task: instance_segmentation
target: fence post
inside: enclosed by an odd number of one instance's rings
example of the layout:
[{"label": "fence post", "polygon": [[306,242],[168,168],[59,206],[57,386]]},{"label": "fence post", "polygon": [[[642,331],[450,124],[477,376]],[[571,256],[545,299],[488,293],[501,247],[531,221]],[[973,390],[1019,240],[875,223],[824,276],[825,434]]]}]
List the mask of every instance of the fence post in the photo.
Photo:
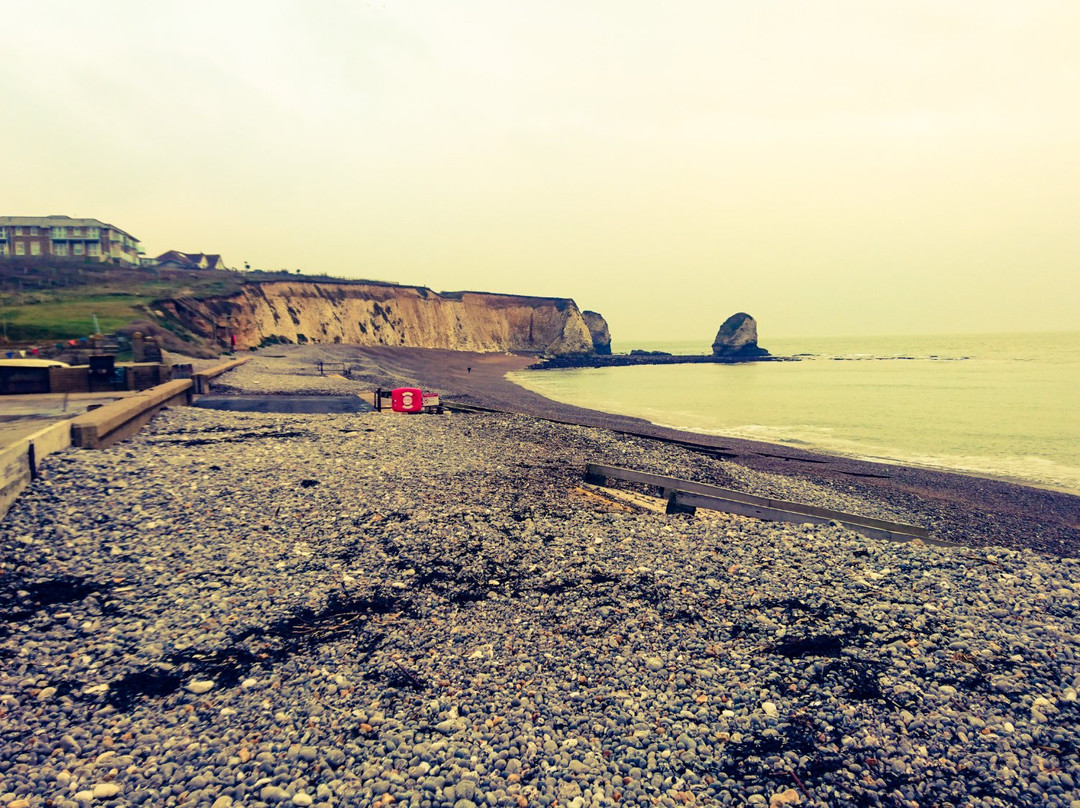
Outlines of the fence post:
[{"label": "fence post", "polygon": [[691,516],[696,514],[696,507],[682,504],[678,501],[679,491],[675,489],[665,489],[664,494],[667,499],[666,514],[686,514]]}]

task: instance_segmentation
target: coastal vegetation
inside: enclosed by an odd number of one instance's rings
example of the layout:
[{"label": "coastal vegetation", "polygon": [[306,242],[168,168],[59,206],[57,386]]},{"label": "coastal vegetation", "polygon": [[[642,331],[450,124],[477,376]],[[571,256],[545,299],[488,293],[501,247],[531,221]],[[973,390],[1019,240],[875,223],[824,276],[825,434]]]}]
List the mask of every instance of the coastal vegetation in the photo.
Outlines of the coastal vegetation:
[{"label": "coastal vegetation", "polygon": [[[256,270],[243,273],[230,270],[189,270],[118,266],[110,264],[8,259],[0,261],[0,339],[12,343],[77,339],[96,332],[127,331],[150,324],[196,344],[203,341],[157,305],[158,301],[182,298],[201,299],[233,295],[247,283],[278,280],[297,280],[297,274]],[[355,282],[326,275],[302,275],[303,280],[347,284]]]},{"label": "coastal vegetation", "polygon": [[274,273],[146,268],[136,270],[100,265],[49,265],[25,262],[9,264],[0,278],[0,318],[9,343],[79,339],[93,333],[139,331],[164,340],[163,345],[172,349],[208,351],[258,347],[275,338],[295,343],[385,345],[491,352],[522,351],[545,355],[586,354],[610,349],[610,333],[602,316],[590,311],[588,321],[572,299],[471,291],[437,292],[425,287],[376,281]]},{"label": "coastal vegetation", "polygon": [[162,318],[154,312],[154,300],[179,296],[199,297],[229,293],[236,290],[244,280],[238,273],[227,271],[194,272],[121,267],[101,264],[59,264],[2,262],[0,266],[0,320],[6,340],[13,343],[72,339],[86,336],[97,331],[106,333],[121,330],[131,323]]}]

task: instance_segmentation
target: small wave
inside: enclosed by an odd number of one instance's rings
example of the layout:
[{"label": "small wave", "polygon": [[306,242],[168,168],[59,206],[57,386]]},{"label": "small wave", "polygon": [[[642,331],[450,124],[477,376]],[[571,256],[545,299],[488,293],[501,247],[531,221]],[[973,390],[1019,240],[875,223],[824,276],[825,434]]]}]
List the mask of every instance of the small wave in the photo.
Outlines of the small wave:
[{"label": "small wave", "polygon": [[[1070,403],[1075,390],[1062,366],[1027,365],[1034,369],[1018,376],[1019,365],[1004,362],[1015,355],[976,361],[952,372],[938,363],[970,359],[958,350],[951,356],[935,347],[913,346],[909,354],[883,347],[879,351],[842,350],[808,357],[810,367],[764,365],[738,368],[651,367],[634,376],[612,369],[589,377],[516,374],[508,378],[554,400],[645,419],[666,427],[717,436],[747,439],[866,460],[955,471],[1080,494],[1080,439]],[[854,362],[846,369],[830,361],[842,356]]]},{"label": "small wave", "polygon": [[845,355],[834,355],[826,358],[833,361],[967,361],[972,357],[966,356],[915,355],[884,355],[862,354],[849,354]]},{"label": "small wave", "polygon": [[1080,468],[1033,455],[995,457],[986,455],[937,455],[907,452],[897,449],[870,446],[838,436],[834,429],[822,427],[780,427],[751,424],[722,429],[689,427],[685,424],[654,422],[660,426],[703,434],[745,439],[806,449],[864,461],[950,471],[1049,489],[1080,496]]},{"label": "small wave", "polygon": [[1080,468],[1063,464],[1037,456],[1014,456],[998,457],[971,455],[936,456],[923,454],[885,458],[876,458],[882,462],[959,472],[976,476],[997,479],[1059,491],[1080,496]]}]

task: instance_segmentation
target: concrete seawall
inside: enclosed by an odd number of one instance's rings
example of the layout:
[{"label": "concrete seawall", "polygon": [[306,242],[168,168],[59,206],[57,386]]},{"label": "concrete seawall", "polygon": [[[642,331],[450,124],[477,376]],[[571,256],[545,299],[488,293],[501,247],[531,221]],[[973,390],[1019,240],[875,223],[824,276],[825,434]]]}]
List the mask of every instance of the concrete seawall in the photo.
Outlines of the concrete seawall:
[{"label": "concrete seawall", "polygon": [[0,451],[0,517],[6,514],[11,505],[17,497],[37,476],[37,463],[44,457],[54,452],[68,448],[71,444],[71,430],[68,420],[47,426]]},{"label": "concrete seawall", "polygon": [[83,448],[104,448],[133,435],[163,407],[189,405],[193,395],[203,393],[208,389],[210,380],[249,361],[250,357],[242,357],[193,374],[191,379],[175,380],[146,390],[141,393],[107,405],[72,419],[71,424],[71,444]]},{"label": "concrete seawall", "polygon": [[163,407],[190,404],[194,385],[191,379],[181,379],[151,388],[140,394],[116,401],[76,417],[70,421],[71,445],[83,448],[104,448],[134,434]]},{"label": "concrete seawall", "polygon": [[19,494],[37,477],[37,463],[49,454],[74,446],[84,448],[105,448],[133,435],[164,407],[189,405],[196,391],[206,389],[210,380],[248,361],[250,357],[243,357],[202,371],[191,378],[167,382],[69,419],[55,423],[17,441],[0,452],[0,519],[5,514]]},{"label": "concrete seawall", "polygon": [[221,364],[192,374],[191,379],[193,383],[193,393],[199,395],[209,392],[209,381],[231,370],[244,364],[250,360],[250,355],[226,362]]}]

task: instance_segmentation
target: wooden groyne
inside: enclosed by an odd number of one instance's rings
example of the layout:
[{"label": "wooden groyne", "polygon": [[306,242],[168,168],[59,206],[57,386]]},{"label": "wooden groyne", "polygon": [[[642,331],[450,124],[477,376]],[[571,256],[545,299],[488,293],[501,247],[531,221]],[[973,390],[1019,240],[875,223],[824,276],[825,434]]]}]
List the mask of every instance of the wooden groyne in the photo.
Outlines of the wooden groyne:
[{"label": "wooden groyne", "polygon": [[606,486],[609,479],[638,483],[659,488],[667,504],[667,512],[693,514],[699,507],[766,520],[802,524],[808,523],[823,524],[835,521],[872,538],[903,542],[917,540],[938,546],[960,546],[953,543],[935,539],[925,527],[847,513],[803,503],[773,499],[702,483],[603,464],[588,463],[584,475],[584,481],[595,485]]}]

